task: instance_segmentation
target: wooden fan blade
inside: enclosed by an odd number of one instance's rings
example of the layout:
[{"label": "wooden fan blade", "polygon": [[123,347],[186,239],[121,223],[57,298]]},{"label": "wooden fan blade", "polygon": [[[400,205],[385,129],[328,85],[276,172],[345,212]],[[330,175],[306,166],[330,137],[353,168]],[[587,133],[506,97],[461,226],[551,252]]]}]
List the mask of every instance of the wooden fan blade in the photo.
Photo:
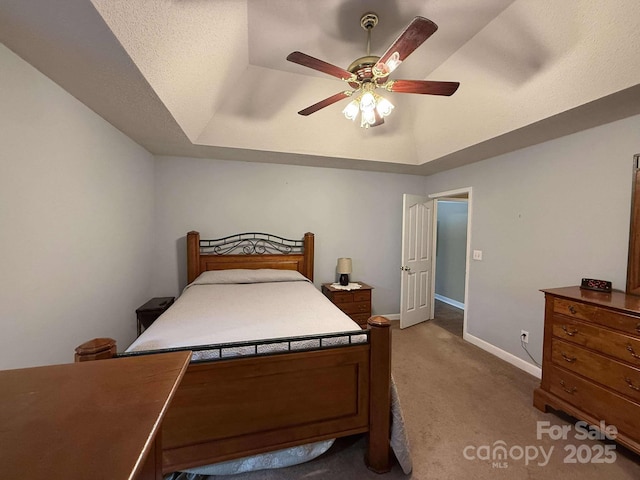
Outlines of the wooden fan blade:
[{"label": "wooden fan blade", "polygon": [[459,82],[428,81],[412,80],[395,80],[388,82],[390,83],[389,90],[393,92],[404,93],[427,94],[449,96],[456,92],[459,86]]},{"label": "wooden fan blade", "polygon": [[417,16],[411,22],[395,41],[380,58],[374,67],[377,70],[381,72],[386,76],[398,67],[401,62],[407,57],[437,30],[437,25],[430,20],[423,17]]},{"label": "wooden fan blade", "polygon": [[341,79],[346,80],[352,77],[352,75],[349,71],[334,65],[328,63],[298,51],[295,51],[287,56],[286,60],[328,74]]},{"label": "wooden fan blade", "polygon": [[307,116],[319,110],[350,96],[352,92],[346,91],[336,94],[321,101],[298,112],[299,115]]}]

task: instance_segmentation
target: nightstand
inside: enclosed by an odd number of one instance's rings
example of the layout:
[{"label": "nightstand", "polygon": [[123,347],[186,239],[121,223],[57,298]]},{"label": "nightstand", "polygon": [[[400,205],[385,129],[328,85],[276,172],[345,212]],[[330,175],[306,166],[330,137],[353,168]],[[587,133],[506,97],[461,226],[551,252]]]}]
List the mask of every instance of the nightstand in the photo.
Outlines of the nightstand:
[{"label": "nightstand", "polygon": [[371,315],[371,293],[372,287],[361,282],[352,282],[361,284],[361,288],[354,290],[344,290],[333,287],[331,283],[322,284],[322,292],[327,298],[364,329],[367,329],[367,322]]},{"label": "nightstand", "polygon": [[174,303],[175,297],[157,297],[150,300],[136,310],[137,320],[137,335],[140,336],[143,326],[145,330],[163,313]]}]

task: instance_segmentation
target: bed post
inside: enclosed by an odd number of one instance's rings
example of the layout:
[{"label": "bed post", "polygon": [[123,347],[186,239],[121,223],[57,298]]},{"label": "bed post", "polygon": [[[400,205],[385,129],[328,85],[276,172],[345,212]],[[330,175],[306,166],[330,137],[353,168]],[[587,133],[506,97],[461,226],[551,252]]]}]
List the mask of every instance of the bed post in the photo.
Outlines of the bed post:
[{"label": "bed post", "polygon": [[200,234],[196,231],[190,231],[187,235],[187,263],[188,283],[190,283],[196,279],[200,273]]},{"label": "bed post", "polygon": [[391,333],[389,320],[381,316],[369,317],[368,324],[370,331],[370,417],[369,442],[366,462],[369,469],[377,473],[384,473],[390,471],[390,420],[391,398],[390,390],[391,386]]},{"label": "bed post", "polygon": [[116,341],[109,338],[97,338],[86,342],[75,348],[75,362],[80,362],[113,358],[116,354]]},{"label": "bed post", "polygon": [[309,280],[313,282],[314,268],[314,234],[310,232],[306,232],[304,236],[304,253],[303,251],[304,259],[305,270],[304,274]]}]

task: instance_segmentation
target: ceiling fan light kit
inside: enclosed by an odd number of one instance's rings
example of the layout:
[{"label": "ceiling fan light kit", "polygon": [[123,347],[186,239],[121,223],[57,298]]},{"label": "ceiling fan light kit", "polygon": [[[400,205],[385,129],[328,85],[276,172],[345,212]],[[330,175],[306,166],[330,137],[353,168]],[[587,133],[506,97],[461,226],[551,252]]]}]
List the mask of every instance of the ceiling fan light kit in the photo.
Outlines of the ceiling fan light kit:
[{"label": "ceiling fan light kit", "polygon": [[381,57],[370,55],[371,31],[378,23],[378,16],[370,11],[361,17],[361,27],[367,31],[367,55],[356,59],[346,70],[297,51],[290,54],[286,60],[333,76],[347,82],[354,90],[340,92],[298,112],[301,115],[306,116],[348,97],[356,96],[342,111],[346,118],[354,121],[360,113],[361,120],[360,125],[365,128],[381,125],[394,108],[392,103],[377,93],[376,89],[381,88],[390,92],[440,95],[451,96],[457,89],[460,83],[416,80],[389,80],[389,76],[406,58],[411,53],[437,30],[437,25],[424,17],[415,17],[395,41]]},{"label": "ceiling fan light kit", "polygon": [[373,83],[365,83],[362,88],[364,92],[346,106],[343,113],[348,120],[355,121],[359,112],[361,113],[361,127],[367,128],[381,124],[383,119],[389,115],[395,107],[392,103],[375,92],[375,87]]}]

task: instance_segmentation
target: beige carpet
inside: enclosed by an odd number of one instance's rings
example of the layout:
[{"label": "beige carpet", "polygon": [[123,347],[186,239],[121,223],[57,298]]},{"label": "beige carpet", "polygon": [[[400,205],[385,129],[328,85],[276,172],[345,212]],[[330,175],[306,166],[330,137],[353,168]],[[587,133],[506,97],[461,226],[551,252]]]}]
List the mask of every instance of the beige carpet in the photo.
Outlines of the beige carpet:
[{"label": "beige carpet", "polygon": [[[367,470],[363,462],[365,439],[359,436],[340,440],[324,455],[309,463],[279,470],[255,472],[228,477],[208,477],[217,480],[351,479],[434,479],[439,480],[482,479],[564,479],[569,480],[640,479],[640,458],[617,445],[614,451],[616,458],[613,463],[568,464],[563,462],[570,452],[564,449],[569,443],[580,447],[583,460],[594,456],[603,444],[593,440],[575,440],[573,426],[567,441],[536,438],[536,421],[547,421],[554,425],[574,425],[572,419],[552,414],[544,414],[532,407],[532,392],[539,382],[533,377],[466,342],[434,323],[426,323],[404,330],[393,327],[393,374],[399,391],[411,444],[414,468],[411,476],[405,476],[396,464],[390,473],[380,476]],[[520,447],[540,455],[526,465],[525,459],[508,458],[498,465],[489,460],[464,458],[465,448],[468,458],[491,448],[497,443],[511,450],[517,456]],[[543,460],[541,447],[550,458],[545,466],[538,465]]]}]

